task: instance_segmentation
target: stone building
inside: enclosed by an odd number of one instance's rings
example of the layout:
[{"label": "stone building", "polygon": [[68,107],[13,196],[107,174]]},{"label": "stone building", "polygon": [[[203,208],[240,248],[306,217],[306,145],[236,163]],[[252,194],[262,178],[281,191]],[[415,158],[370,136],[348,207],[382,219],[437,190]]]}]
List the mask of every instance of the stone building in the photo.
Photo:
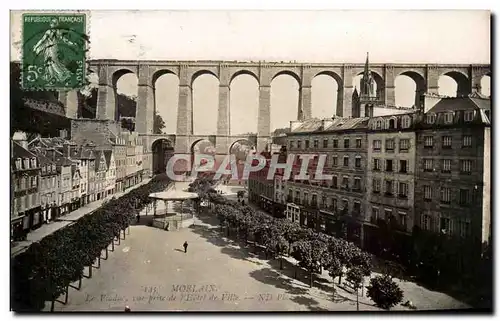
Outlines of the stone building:
[{"label": "stone building", "polygon": [[116,189],[116,166],[113,151],[111,150],[107,150],[103,151],[106,163],[105,185],[104,190],[105,197],[109,196],[114,194]]},{"label": "stone building", "polygon": [[29,151],[25,133],[15,133],[12,145],[12,154],[11,173],[13,190],[12,196],[11,219],[11,236],[15,239],[22,239],[27,233],[31,229],[39,227],[42,223],[40,219],[40,199],[39,195],[40,165],[37,156]]},{"label": "stone building", "polygon": [[95,169],[95,176],[94,180],[96,200],[100,200],[106,197],[106,182],[107,164],[105,155],[103,150],[96,150]]},{"label": "stone building", "polygon": [[[300,224],[318,228],[324,232],[333,233],[333,221],[341,220],[348,237],[353,241],[362,242],[363,235],[362,230],[365,214],[366,195],[365,190],[367,137],[366,130],[369,118],[353,118],[347,119],[338,117],[324,120],[314,119],[302,122],[292,122],[290,132],[287,136],[289,152],[293,154],[312,154],[317,156],[309,164],[308,169],[309,179],[301,180],[295,177],[300,171],[301,161],[297,162],[293,170],[294,177],[290,178],[286,185],[288,199],[293,199],[293,204],[301,206],[300,213]],[[319,158],[322,154],[325,160],[322,173],[332,175],[332,180],[327,180],[315,177]]]},{"label": "stone building", "polygon": [[45,156],[41,150],[31,151],[36,153],[37,157],[39,160],[41,168],[40,187],[40,199],[42,218],[42,222],[48,223],[55,218],[57,211],[57,203],[59,195],[58,185],[59,179],[55,161]]},{"label": "stone building", "polygon": [[468,240],[478,246],[490,240],[491,230],[491,101],[477,96],[459,98],[436,98],[434,102],[427,102],[417,133],[415,203],[415,224],[421,230],[437,233]]}]

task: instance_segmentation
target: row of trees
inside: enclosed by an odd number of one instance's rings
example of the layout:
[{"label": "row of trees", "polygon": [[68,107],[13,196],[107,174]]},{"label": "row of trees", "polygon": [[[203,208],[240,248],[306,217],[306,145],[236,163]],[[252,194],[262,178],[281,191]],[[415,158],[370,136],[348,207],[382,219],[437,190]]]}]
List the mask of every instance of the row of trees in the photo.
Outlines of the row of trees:
[{"label": "row of trees", "polygon": [[168,176],[156,176],[148,183],[133,190],[117,199],[110,200],[92,214],[83,217],[74,223],[44,238],[39,243],[34,243],[24,252],[15,257],[11,263],[12,278],[11,287],[13,306],[14,311],[38,311],[43,309],[46,301],[52,301],[52,308],[55,300],[61,295],[66,293],[66,301],[69,285],[79,280],[79,290],[85,267],[88,267],[90,278],[92,274],[92,266],[97,259],[99,267],[102,253],[105,249],[105,259],[107,259],[109,245],[113,251],[116,239],[120,242],[122,230],[125,239],[125,231],[139,211],[150,202],[148,195],[165,189],[169,183]]},{"label": "row of trees", "polygon": [[[210,202],[221,224],[221,229],[225,227],[227,236],[231,235],[245,240],[254,239],[255,248],[262,248],[267,258],[280,260],[280,269],[282,269],[284,257],[290,255],[298,262],[298,266],[309,272],[309,284],[312,288],[314,274],[319,273],[324,269],[328,270],[330,276],[340,284],[344,275],[357,294],[359,288],[363,289],[365,277],[370,276],[372,268],[372,257],[354,244],[347,241],[317,232],[310,228],[301,227],[298,223],[282,218],[275,218],[263,212],[255,211],[250,207],[235,201],[228,200],[216,193],[207,192],[208,182],[196,181],[193,185],[204,190],[200,196],[205,196]],[[401,302],[403,298],[402,292],[389,275],[372,278],[367,294],[378,306],[387,309]],[[295,272],[295,278],[297,273],[297,266]]]}]

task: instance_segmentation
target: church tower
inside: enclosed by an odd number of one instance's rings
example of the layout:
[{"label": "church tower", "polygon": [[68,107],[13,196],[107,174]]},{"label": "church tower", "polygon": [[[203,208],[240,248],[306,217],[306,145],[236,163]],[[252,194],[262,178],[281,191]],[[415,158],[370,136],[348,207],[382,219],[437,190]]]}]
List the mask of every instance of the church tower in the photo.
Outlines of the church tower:
[{"label": "church tower", "polygon": [[356,107],[353,106],[353,116],[356,117],[373,117],[373,106],[378,103],[379,99],[377,92],[377,85],[372,72],[369,67],[369,53],[367,52],[366,60],[363,73],[360,84],[360,90],[359,97],[357,91],[353,94],[353,105],[356,100]]}]

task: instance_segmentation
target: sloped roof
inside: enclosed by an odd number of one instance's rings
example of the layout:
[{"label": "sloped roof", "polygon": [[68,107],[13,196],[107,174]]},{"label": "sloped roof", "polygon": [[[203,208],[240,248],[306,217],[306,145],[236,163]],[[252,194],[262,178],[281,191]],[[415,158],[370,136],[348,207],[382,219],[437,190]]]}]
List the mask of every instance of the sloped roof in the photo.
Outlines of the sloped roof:
[{"label": "sloped roof", "polygon": [[308,132],[312,132],[317,130],[321,128],[322,126],[322,121],[319,119],[314,118],[312,119],[306,120],[298,127],[291,131],[293,133]]},{"label": "sloped roof", "polygon": [[445,98],[441,99],[438,103],[429,110],[428,113],[436,113],[454,111],[466,110],[487,109],[491,109],[491,101],[488,99],[475,98],[467,97],[453,97],[451,98]]},{"label": "sloped roof", "polygon": [[364,117],[362,118],[337,118],[333,119],[333,124],[326,128],[325,127],[325,131],[340,131],[359,128],[363,128],[367,126],[369,118],[370,117]]},{"label": "sloped roof", "polygon": [[13,158],[30,158],[37,157],[35,154],[24,148],[16,142],[13,142]]}]

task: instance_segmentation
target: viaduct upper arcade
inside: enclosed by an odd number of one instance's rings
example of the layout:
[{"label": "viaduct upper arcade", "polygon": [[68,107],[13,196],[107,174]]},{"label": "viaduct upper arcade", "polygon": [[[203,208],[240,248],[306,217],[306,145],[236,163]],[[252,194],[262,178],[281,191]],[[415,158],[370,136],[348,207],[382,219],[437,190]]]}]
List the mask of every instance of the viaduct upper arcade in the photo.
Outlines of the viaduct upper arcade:
[{"label": "viaduct upper arcade", "polygon": [[[158,135],[153,135],[153,126],[155,107],[155,82],[162,74],[176,74],[179,79],[179,89],[177,129],[175,136],[175,152],[189,154],[192,144],[201,137],[193,135],[193,97],[192,84],[197,77],[203,74],[212,74],[219,79],[219,95],[216,146],[217,153],[226,154],[234,139],[230,138],[230,84],[235,77],[242,74],[252,75],[259,83],[258,126],[256,144],[257,150],[261,151],[269,139],[271,131],[270,122],[271,83],[274,78],[284,73],[295,78],[299,84],[299,102],[297,107],[297,120],[304,120],[312,117],[311,83],[315,76],[323,74],[329,75],[335,79],[338,85],[338,96],[336,115],[346,117],[352,117],[353,79],[364,71],[365,64],[320,63],[268,62],[204,61],[136,61],[114,60],[91,60],[89,69],[98,75],[98,97],[96,117],[102,120],[117,120],[117,107],[115,101],[117,80],[124,74],[133,73],[138,77],[138,93],[136,115],[136,129],[147,141],[149,148],[154,141],[159,139]],[[377,103],[390,106],[395,106],[395,80],[398,75],[407,75],[415,81],[417,89],[416,102],[422,93],[438,93],[438,80],[441,75],[448,75],[457,82],[457,96],[481,91],[481,78],[486,75],[491,75],[491,66],[482,64],[386,64],[370,63],[370,68],[377,85]],[[68,113],[71,113],[73,103],[66,101]],[[163,137],[172,141],[172,134]]]}]

